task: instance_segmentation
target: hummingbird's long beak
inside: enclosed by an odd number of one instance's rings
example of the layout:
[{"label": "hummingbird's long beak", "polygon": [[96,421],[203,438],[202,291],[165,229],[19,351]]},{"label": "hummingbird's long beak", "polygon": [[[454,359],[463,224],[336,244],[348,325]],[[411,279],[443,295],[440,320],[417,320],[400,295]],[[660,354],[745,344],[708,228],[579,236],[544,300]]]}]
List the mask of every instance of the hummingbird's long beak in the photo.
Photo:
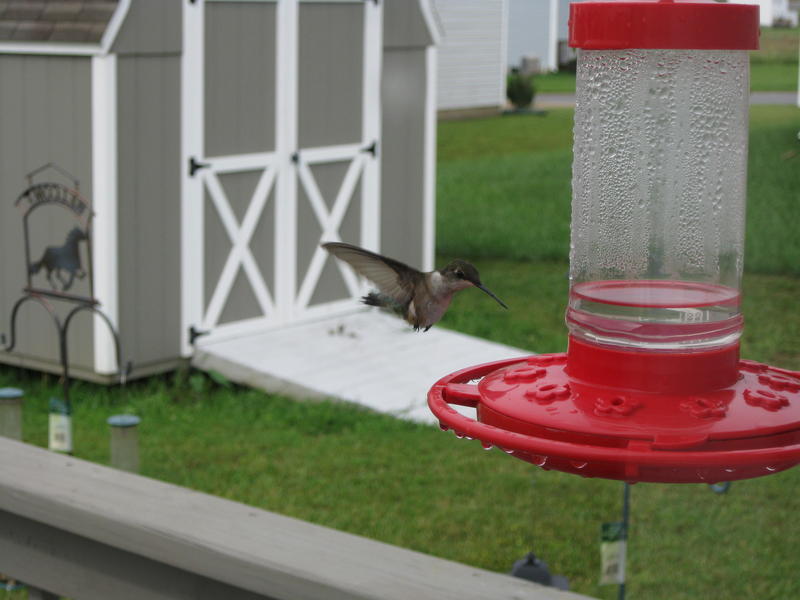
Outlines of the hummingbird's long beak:
[{"label": "hummingbird's long beak", "polygon": [[484,292],[500,304],[503,308],[508,309],[508,306],[502,301],[492,292],[481,283],[473,283],[473,285]]}]

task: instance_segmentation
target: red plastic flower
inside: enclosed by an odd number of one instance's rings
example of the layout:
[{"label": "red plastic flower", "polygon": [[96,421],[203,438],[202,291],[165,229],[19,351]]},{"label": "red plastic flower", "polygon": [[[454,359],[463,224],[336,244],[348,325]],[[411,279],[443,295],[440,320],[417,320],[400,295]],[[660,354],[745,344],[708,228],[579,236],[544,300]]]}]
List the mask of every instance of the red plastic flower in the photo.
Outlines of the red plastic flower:
[{"label": "red plastic flower", "polygon": [[535,389],[526,390],[524,394],[529,401],[535,401],[540,404],[544,405],[549,404],[558,400],[563,400],[569,397],[571,392],[568,384],[557,384],[551,383],[537,386]]},{"label": "red plastic flower", "polygon": [[800,391],[800,380],[790,376],[778,373],[766,373],[758,375],[758,381],[774,390],[783,391],[787,391],[793,393]]},{"label": "red plastic flower", "polygon": [[609,398],[598,398],[595,403],[595,414],[603,416],[628,416],[640,407],[641,403],[634,399],[624,396],[619,395]]},{"label": "red plastic flower", "polygon": [[681,408],[685,411],[689,412],[694,416],[698,418],[720,418],[724,417],[727,411],[727,405],[723,402],[719,400],[702,397],[696,397],[682,403]]},{"label": "red plastic flower", "polygon": [[507,383],[530,382],[534,381],[546,375],[546,369],[539,367],[524,367],[507,371],[503,374],[503,381]]},{"label": "red plastic flower", "polygon": [[752,406],[757,406],[773,412],[789,405],[789,400],[785,397],[769,390],[760,389],[756,390],[745,389],[744,393],[744,397],[747,403]]}]

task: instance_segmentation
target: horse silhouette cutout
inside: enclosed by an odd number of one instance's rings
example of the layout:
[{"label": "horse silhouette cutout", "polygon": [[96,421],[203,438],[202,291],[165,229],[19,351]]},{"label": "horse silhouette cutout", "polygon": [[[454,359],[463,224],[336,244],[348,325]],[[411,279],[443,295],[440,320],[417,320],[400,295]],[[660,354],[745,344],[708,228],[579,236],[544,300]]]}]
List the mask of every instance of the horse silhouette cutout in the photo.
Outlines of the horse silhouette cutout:
[{"label": "horse silhouette cutout", "polygon": [[65,243],[61,246],[47,246],[40,260],[29,265],[29,275],[35,275],[44,267],[47,271],[46,276],[48,281],[53,289],[58,290],[54,277],[61,283],[61,291],[68,291],[76,278],[83,279],[86,275],[86,271],[82,268],[79,247],[80,241],[88,239],[87,233],[79,227],[75,227],[67,234]]}]

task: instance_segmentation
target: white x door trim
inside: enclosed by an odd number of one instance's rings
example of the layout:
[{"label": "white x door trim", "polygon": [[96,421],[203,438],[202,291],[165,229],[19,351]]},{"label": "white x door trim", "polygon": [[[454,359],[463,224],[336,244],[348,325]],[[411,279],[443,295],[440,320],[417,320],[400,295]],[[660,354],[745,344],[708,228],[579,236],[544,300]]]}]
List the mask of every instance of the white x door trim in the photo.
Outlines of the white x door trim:
[{"label": "white x door trim", "polygon": [[[322,231],[319,242],[341,241],[339,230],[345,215],[353,199],[356,186],[364,170],[365,162],[363,155],[350,156],[351,161],[332,207],[329,212],[309,166],[311,161],[305,158],[305,151],[302,158],[298,160],[298,169],[299,179]],[[328,254],[318,245],[315,250],[305,277],[296,298],[296,310],[301,311],[307,308],[312,295],[322,273]],[[361,286],[350,268],[344,265],[339,261],[335,261],[351,295],[358,296],[361,292]],[[339,161],[346,157],[329,158],[325,160],[315,160],[317,164],[327,162]]]},{"label": "white x door trim", "polygon": [[233,287],[238,270],[242,268],[251,286],[262,312],[265,317],[271,316],[275,309],[274,302],[250,249],[249,244],[267,202],[275,180],[275,171],[274,164],[270,164],[263,172],[253,194],[242,222],[238,223],[227,197],[217,177],[218,173],[244,170],[240,167],[236,168],[229,165],[227,169],[221,168],[211,159],[211,171],[203,174],[204,183],[232,245],[224,266],[203,318],[203,328],[210,329],[217,325],[227,300]]}]

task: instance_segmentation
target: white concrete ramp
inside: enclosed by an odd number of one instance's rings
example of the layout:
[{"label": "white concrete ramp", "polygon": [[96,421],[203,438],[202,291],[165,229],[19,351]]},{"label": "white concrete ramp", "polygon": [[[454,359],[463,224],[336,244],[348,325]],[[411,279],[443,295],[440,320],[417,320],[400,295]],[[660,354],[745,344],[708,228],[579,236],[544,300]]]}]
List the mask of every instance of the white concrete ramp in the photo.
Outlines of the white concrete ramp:
[{"label": "white concrete ramp", "polygon": [[435,422],[427,407],[426,394],[432,384],[446,374],[470,366],[501,359],[527,355],[531,352],[436,327],[425,333],[416,333],[400,319],[371,310],[203,345],[196,350],[193,363],[197,368],[217,371],[234,381],[271,392],[302,398],[335,398],[357,403],[378,411],[417,421]]}]

